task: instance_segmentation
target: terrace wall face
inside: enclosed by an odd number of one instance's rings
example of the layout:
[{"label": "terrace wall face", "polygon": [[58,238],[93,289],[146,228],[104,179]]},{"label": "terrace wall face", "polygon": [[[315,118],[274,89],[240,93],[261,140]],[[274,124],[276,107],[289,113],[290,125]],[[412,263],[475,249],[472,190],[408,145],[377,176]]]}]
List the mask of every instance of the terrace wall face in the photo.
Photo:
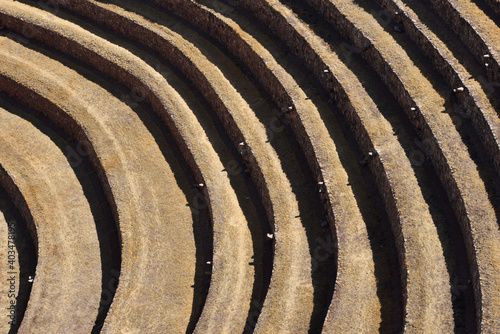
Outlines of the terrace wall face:
[{"label": "terrace wall face", "polygon": [[[239,142],[244,141],[244,137],[231,115],[210,83],[198,67],[194,65],[188,56],[166,40],[162,38],[154,32],[131,21],[119,15],[97,6],[86,2],[80,2],[71,4],[71,9],[76,11],[85,13],[89,11],[97,15],[92,18],[106,26],[120,27],[121,33],[130,38],[134,39],[138,39],[149,47],[161,53],[173,65],[183,73],[196,87],[216,112],[227,133],[237,148]],[[250,149],[250,154],[244,156],[244,160],[250,170],[251,175],[261,196],[267,214],[270,220],[274,222],[274,215],[267,185],[263,174],[254,156]],[[176,130],[170,119],[164,111],[160,100],[146,87],[139,82],[135,82],[135,85],[143,87],[148,93],[148,99],[156,111],[162,114],[162,116],[168,124],[177,142],[182,144],[183,140],[180,135]],[[195,175],[200,179],[204,179],[198,170],[193,159],[189,159],[190,165],[192,169],[196,170]],[[187,148],[183,144],[181,150],[185,156],[191,154]],[[136,81],[135,78],[123,78],[123,80]],[[191,16],[192,11],[188,9],[187,14]],[[210,196],[206,196],[208,202]],[[274,230],[274,224],[270,227]],[[127,76],[128,72],[123,75]],[[211,24],[208,20],[207,24]]]},{"label": "terrace wall face", "polygon": [[21,214],[25,221],[29,232],[34,244],[38,256],[38,243],[37,228],[30,210],[21,191],[0,163],[0,183],[7,193]]},{"label": "terrace wall face", "polygon": [[[139,39],[149,47],[158,51],[165,57],[189,79],[196,87],[216,112],[227,133],[237,148],[239,142],[244,141],[244,137],[231,115],[218,95],[211,84],[200,70],[191,61],[187,55],[149,29],[140,26],[118,15],[101,8],[95,7],[94,11],[99,13],[98,20],[101,24],[119,27],[122,33],[126,36],[133,39]],[[243,158],[251,171],[251,175],[258,188],[268,215],[273,222],[274,215],[272,206],[264,176],[253,154],[250,153]],[[148,92],[153,106],[156,111],[166,115],[162,110],[161,102],[152,92]],[[86,10],[89,5],[85,5],[80,2],[82,8],[78,8],[78,10]],[[191,153],[185,146],[182,149],[184,155]],[[183,141],[178,133],[175,136],[178,143]],[[193,159],[190,164],[192,169],[197,168]],[[175,130],[174,124],[169,124],[169,128]],[[199,171],[196,177],[203,179]]]},{"label": "terrace wall face", "polygon": [[[447,192],[461,225],[471,264],[479,322],[481,293],[478,266],[475,255],[475,247],[471,233],[470,220],[456,180],[436,137],[412,97],[391,67],[358,28],[339,13],[328,0],[309,0],[330,21],[340,22],[338,30],[352,41],[374,68],[406,111],[417,132],[424,138],[435,168]],[[324,72],[328,67],[303,37],[278,13],[271,9],[264,0],[245,1],[241,6],[250,10],[265,23],[289,45],[296,46],[292,50],[313,72],[332,99],[338,105],[364,153],[376,150],[363,123],[338,79],[330,71]],[[193,83],[216,112],[224,127],[235,145],[244,139],[243,135],[229,112],[205,76],[191,61],[188,56],[150,30],[139,26],[125,18],[83,1],[67,4],[75,11],[91,13],[94,19],[104,25],[119,27],[123,34],[134,39],[140,37],[149,47],[157,49]],[[220,18],[192,2],[171,0],[164,2],[153,0],[160,5],[167,6],[213,37],[243,63],[270,94],[281,110],[295,105],[293,93],[286,90],[285,85],[241,36]],[[0,14],[3,25],[19,32],[28,26],[38,32],[33,38],[86,62],[107,75],[117,79],[132,89],[138,89],[145,93],[146,100],[164,120],[195,177],[202,182],[204,177],[189,148],[179,132],[160,98],[151,87],[116,64],[72,41],[49,30]],[[90,143],[83,127],[52,103],[9,79],[0,76],[0,87],[20,101],[45,114],[72,136],[83,142]],[[369,164],[383,199],[392,225],[400,262],[404,265],[405,249],[397,203],[392,190],[390,179],[385,170],[383,162],[378,155]],[[463,82],[443,56],[407,17],[401,17],[405,30],[429,57],[453,86],[464,86]],[[481,62],[482,55],[489,52],[485,43],[470,26],[453,9],[447,1],[437,0],[436,5],[456,31],[467,31],[461,36]],[[497,141],[483,113],[476,105],[468,91],[456,96],[464,106],[468,106],[473,110],[472,119],[488,150],[494,152],[496,170],[500,170],[500,154]],[[313,143],[302,123],[300,116],[295,109],[286,116],[317,180],[323,181],[322,167],[318,161]],[[272,204],[264,177],[254,155],[250,153],[245,158],[262,199],[269,218],[274,221]],[[0,181],[18,204],[22,202],[22,195],[0,165]],[[107,180],[106,174],[93,147],[85,146],[90,148],[90,159],[97,170],[101,180]],[[118,223],[118,213],[110,185],[106,182],[103,187]],[[331,205],[327,205],[329,223],[335,233],[335,215]],[[499,68],[496,62],[489,73],[495,80],[500,81]],[[27,222],[31,216],[26,205],[22,203],[19,208]],[[211,211],[210,195],[204,189],[207,203]],[[30,231],[36,237],[36,230],[31,218]],[[403,286],[406,286],[406,267],[402,272]],[[415,111],[411,112],[410,107],[417,107]]]}]

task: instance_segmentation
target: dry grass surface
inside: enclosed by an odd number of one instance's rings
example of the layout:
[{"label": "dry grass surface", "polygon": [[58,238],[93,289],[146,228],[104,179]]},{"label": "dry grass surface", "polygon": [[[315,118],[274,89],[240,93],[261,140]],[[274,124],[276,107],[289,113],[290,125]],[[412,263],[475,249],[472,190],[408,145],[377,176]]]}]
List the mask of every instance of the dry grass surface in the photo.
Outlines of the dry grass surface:
[{"label": "dry grass surface", "polygon": [[[21,194],[31,214],[37,237],[37,253],[39,258],[30,298],[29,306],[19,330],[20,333],[75,331],[91,331],[99,308],[101,267],[96,229],[89,205],[68,161],[60,150],[54,145],[50,139],[41,133],[28,122],[0,108],[0,144],[2,151],[0,165],[12,182]],[[20,276],[16,275],[16,280],[13,284],[18,286],[15,290],[19,291]],[[58,305],[57,310],[47,306],[53,303]],[[9,46],[2,40],[2,51]]]},{"label": "dry grass surface", "polygon": [[[447,38],[408,4],[398,0],[378,4],[402,11],[413,33],[398,35],[383,23],[371,0],[296,0],[190,1],[54,1],[48,6],[32,0],[0,0],[0,89],[26,108],[27,118],[22,118],[7,102],[0,111],[0,180],[37,239],[36,279],[27,305],[19,332],[26,333],[192,333],[331,333],[412,332],[496,332],[500,330],[500,241],[497,204],[499,155],[497,100],[479,76],[487,73],[468,52],[457,52],[459,36]],[[490,47],[493,59],[497,60],[496,24],[471,1],[448,0]],[[88,168],[75,168],[57,139],[35,125],[46,117],[54,129],[87,146]],[[468,91],[457,102],[473,111],[474,135],[446,111],[454,100],[446,91],[460,84]],[[118,288],[106,287],[107,259],[102,252],[110,252],[121,261]],[[9,209],[0,206],[0,261],[5,261]],[[112,234],[120,238],[121,247],[98,249]],[[103,231],[102,219],[114,220],[118,230]],[[114,217],[105,218],[94,208],[109,206]],[[98,182],[103,189],[90,193],[88,183]],[[19,254],[17,280],[24,279]],[[8,305],[9,299],[0,295],[0,305]],[[15,289],[27,291],[22,281]],[[109,311],[98,307],[111,302]]]},{"label": "dry grass surface", "polygon": [[[474,70],[473,66],[469,65],[470,60],[464,57],[456,58],[453,52],[448,47],[445,42],[438,37],[427,25],[420,21],[419,16],[411,9],[406,5],[400,1],[391,2],[398,13],[405,16],[409,19],[407,22],[413,26],[418,32],[417,36],[412,34],[411,37],[415,36],[414,41],[426,52],[426,56],[432,61],[436,62],[436,67],[450,84],[453,83],[451,88],[464,87],[467,91],[469,96],[459,95],[462,112],[453,116],[455,122],[460,124],[468,118],[472,117],[476,132],[480,137],[489,153],[490,157],[494,160],[498,171],[500,164],[497,160],[500,156],[499,145],[497,140],[500,136],[500,120],[493,104],[495,100],[490,101],[488,96],[490,91],[483,91],[482,82],[475,78],[467,68]],[[432,45],[432,50],[427,47],[428,43]],[[424,19],[429,23],[430,18]],[[394,8],[388,8],[389,11]]]}]

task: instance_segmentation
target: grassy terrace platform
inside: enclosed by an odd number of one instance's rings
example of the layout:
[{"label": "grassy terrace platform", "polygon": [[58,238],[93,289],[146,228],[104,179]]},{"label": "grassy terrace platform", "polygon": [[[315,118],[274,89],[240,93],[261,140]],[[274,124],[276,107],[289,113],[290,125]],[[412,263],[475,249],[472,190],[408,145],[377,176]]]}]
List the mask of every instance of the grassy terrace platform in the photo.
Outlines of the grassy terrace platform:
[{"label": "grassy terrace platform", "polygon": [[[205,73],[211,73],[205,69],[209,69],[211,65],[200,61],[201,56],[196,56],[196,52],[187,48],[181,41],[177,42],[172,36],[167,35],[159,29],[150,25],[149,31],[144,29],[149,26],[147,22],[139,17],[135,16],[130,13],[125,13],[121,15],[129,17],[131,21],[126,21],[122,19],[121,27],[130,27],[123,29],[129,31],[137,31],[139,28],[133,28],[134,22],[139,22],[142,26],[143,32],[150,35],[151,37],[147,39],[150,47],[155,48],[169,60],[178,66],[188,77],[192,77],[192,70],[184,64],[182,60],[176,58],[182,58],[188,55],[189,63],[193,63],[198,68],[198,72],[202,68]],[[208,80],[213,82],[212,86],[216,91],[221,84],[222,80],[210,79],[215,76],[208,74],[203,75],[208,79],[203,78],[192,80],[195,85],[199,85],[202,80]],[[161,45],[170,46],[171,43],[183,53],[177,56],[161,51],[166,49],[166,47]],[[206,95],[209,102],[214,99],[206,88],[202,86],[200,89]],[[140,33],[133,38],[140,42],[141,42]],[[224,73],[231,73],[230,76],[235,76],[235,71],[228,71]],[[113,12],[121,12],[118,8],[114,7]],[[134,35],[134,32],[129,32],[128,36]],[[241,85],[241,79],[237,81]],[[217,108],[217,104],[214,104],[214,108]],[[209,52],[208,50],[204,49],[204,52]],[[163,39],[159,38],[163,35]],[[189,55],[193,53],[193,57]],[[155,32],[154,35],[150,32]]]},{"label": "grassy terrace platform", "polygon": [[[230,0],[70,1],[0,0],[0,142],[0,178],[7,193],[0,192],[0,246],[5,247],[12,221],[20,230],[15,273],[17,294],[16,325],[0,324],[5,331],[18,332],[131,333],[474,333],[499,331],[500,303],[500,177],[498,64],[495,35],[500,19],[483,0],[443,0],[420,3],[396,0]],[[62,251],[40,252],[49,236],[39,234],[38,226],[59,227],[46,233],[66,247],[62,275],[52,282],[45,273],[61,261]],[[47,306],[39,293],[55,293],[54,284],[60,285],[66,297],[61,309]],[[92,288],[74,288],[73,277]],[[0,305],[8,305],[9,297],[1,295]],[[49,187],[31,187],[45,181]],[[26,278],[36,272],[33,284]]]}]

